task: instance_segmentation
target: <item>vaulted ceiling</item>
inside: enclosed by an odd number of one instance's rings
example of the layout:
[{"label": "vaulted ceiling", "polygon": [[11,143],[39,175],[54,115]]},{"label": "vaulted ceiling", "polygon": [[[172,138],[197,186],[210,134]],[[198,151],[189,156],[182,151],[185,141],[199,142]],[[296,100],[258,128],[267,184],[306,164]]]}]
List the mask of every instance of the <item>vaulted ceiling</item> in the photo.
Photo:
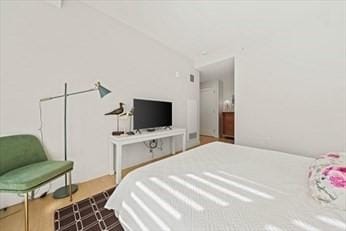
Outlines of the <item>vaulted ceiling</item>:
[{"label": "vaulted ceiling", "polygon": [[[305,30],[309,25],[314,26],[317,18],[328,23],[329,17],[328,11],[338,2],[308,1],[188,1],[122,1],[100,0],[81,0],[90,6],[146,34],[170,48],[193,60],[197,66],[212,62],[227,57],[236,56],[241,50],[262,46],[266,46],[266,42],[279,33],[286,30]],[[305,27],[299,29],[299,25],[305,25]]]}]

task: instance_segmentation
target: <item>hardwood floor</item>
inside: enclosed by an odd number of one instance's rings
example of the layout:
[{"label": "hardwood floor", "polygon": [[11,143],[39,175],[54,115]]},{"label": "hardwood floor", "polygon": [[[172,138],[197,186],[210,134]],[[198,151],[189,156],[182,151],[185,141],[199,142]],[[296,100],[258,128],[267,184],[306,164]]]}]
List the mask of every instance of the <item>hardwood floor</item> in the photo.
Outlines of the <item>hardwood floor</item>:
[{"label": "hardwood floor", "polygon": [[[60,200],[53,199],[52,194],[48,194],[45,198],[40,199],[36,199],[29,201],[29,211],[30,231],[47,231],[54,230],[53,225],[53,217],[54,211],[58,208],[64,207],[70,204],[69,198],[59,199]],[[86,198],[97,193],[114,186],[114,177],[109,175],[101,177],[83,183],[79,183],[79,189],[73,196],[73,201],[75,202]],[[3,217],[0,221],[0,231],[19,231],[24,230],[24,208],[23,203],[20,204],[16,205],[8,208],[6,212],[1,216]]]},{"label": "hardwood floor", "polygon": [[[46,196],[47,197],[30,200],[29,205],[29,209],[30,231],[47,231],[54,230],[53,221],[53,214],[56,209],[67,206],[71,203],[68,198],[56,200],[52,198],[51,193]],[[107,175],[98,178],[87,181],[88,182],[79,183],[79,189],[73,196],[73,202],[76,202],[98,193],[115,186],[114,185],[114,176]],[[19,231],[24,230],[24,214],[23,203],[8,207],[6,212],[1,211],[0,226],[0,231]],[[160,158],[129,168],[123,170],[123,176],[124,176],[133,170],[137,168],[170,156],[166,156],[161,158]],[[226,142],[227,140],[218,139],[213,137],[201,136],[200,139],[200,145],[216,141],[222,141]]]},{"label": "hardwood floor", "polygon": [[217,138],[210,136],[205,136],[201,135],[200,137],[200,141],[201,145],[204,144],[210,143],[212,142],[219,141],[229,143],[234,143],[234,140],[233,139]]}]

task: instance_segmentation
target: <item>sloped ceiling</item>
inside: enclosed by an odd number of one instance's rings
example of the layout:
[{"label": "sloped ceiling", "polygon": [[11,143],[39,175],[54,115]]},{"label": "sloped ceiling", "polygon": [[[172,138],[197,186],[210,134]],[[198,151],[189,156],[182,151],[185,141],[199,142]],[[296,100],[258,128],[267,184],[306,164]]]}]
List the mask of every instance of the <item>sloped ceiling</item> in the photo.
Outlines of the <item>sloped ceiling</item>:
[{"label": "sloped ceiling", "polygon": [[271,1],[132,1],[90,0],[80,0],[90,6],[143,32],[174,50],[190,58],[198,66],[228,57],[235,56],[240,51],[266,45],[268,41],[279,33],[286,30],[305,30],[317,23],[327,23],[335,8],[345,6],[341,1]]}]

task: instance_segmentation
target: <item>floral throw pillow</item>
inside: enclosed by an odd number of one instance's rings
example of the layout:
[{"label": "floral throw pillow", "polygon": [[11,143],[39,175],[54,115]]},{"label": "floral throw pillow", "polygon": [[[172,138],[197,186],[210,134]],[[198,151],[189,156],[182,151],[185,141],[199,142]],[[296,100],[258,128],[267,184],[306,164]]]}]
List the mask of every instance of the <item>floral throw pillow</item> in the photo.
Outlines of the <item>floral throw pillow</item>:
[{"label": "floral throw pillow", "polygon": [[325,205],[339,209],[346,210],[346,153],[341,153],[331,152],[322,155],[313,162],[309,169],[309,185],[312,197],[320,202]]}]

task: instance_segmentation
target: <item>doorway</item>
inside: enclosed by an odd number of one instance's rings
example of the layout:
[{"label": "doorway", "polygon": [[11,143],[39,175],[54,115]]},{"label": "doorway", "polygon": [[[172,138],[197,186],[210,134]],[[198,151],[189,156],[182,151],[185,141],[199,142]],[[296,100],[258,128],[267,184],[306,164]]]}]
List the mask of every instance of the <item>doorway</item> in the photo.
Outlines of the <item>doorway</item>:
[{"label": "doorway", "polygon": [[234,92],[234,57],[208,64],[196,68],[200,73],[200,136],[201,134],[200,140],[214,141],[218,140],[233,143],[235,135],[234,132],[235,122],[234,117],[234,105],[235,101]]}]

